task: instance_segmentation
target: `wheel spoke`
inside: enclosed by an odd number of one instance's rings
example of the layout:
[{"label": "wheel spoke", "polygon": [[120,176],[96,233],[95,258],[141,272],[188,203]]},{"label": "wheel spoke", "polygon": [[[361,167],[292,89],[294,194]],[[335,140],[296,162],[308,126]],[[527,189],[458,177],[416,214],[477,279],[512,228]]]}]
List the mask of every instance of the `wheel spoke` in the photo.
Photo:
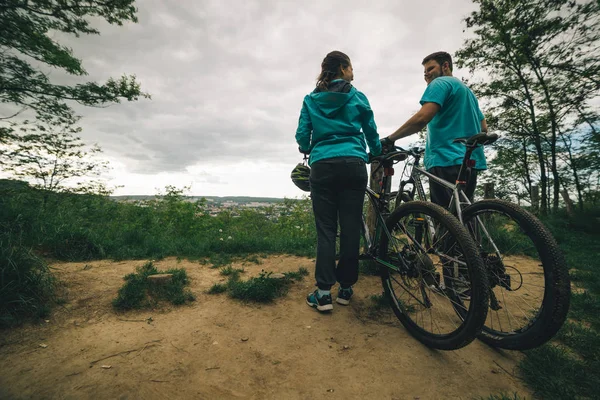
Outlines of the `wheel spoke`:
[{"label": "wheel spoke", "polygon": [[569,302],[560,300],[568,297],[570,288],[566,267],[557,244],[543,224],[532,215],[513,204],[500,200],[485,200],[475,203],[464,210],[463,219],[471,234],[476,240],[482,255],[492,290],[493,296],[482,339],[496,346],[513,349],[527,349],[540,345],[551,338],[558,330],[566,318]]},{"label": "wheel spoke", "polygon": [[[382,238],[381,250],[386,262],[396,266],[384,270],[382,277],[387,295],[391,296],[391,303],[399,319],[414,336],[431,346],[444,349],[454,349],[464,346],[472,340],[477,329],[469,328],[467,324],[482,326],[485,314],[475,314],[478,318],[471,316],[479,303],[480,309],[487,306],[485,297],[481,297],[481,289],[474,290],[472,279],[480,285],[485,284],[480,258],[473,251],[474,247],[469,235],[456,219],[434,206],[421,202],[411,202],[401,206],[390,216],[395,220],[387,223],[390,228],[389,234]],[[465,245],[468,241],[471,264],[475,259],[480,264],[470,265],[465,256]],[[471,293],[475,293],[475,299],[471,299]]]}]

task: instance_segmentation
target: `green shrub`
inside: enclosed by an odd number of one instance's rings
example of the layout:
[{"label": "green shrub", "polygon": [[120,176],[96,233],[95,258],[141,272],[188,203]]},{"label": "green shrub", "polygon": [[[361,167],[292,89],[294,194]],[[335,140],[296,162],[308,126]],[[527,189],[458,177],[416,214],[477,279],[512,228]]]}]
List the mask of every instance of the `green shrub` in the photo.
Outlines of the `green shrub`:
[{"label": "green shrub", "polygon": [[212,286],[211,287],[208,291],[209,294],[218,294],[223,293],[227,291],[227,285],[218,283],[217,283]]},{"label": "green shrub", "polygon": [[60,260],[77,261],[85,261],[104,258],[104,251],[91,237],[90,233],[72,231],[70,232],[63,232],[54,237],[52,242],[47,243],[48,255]]},{"label": "green shrub", "polygon": [[[105,196],[45,192],[30,187],[23,182],[0,180],[0,224],[4,223],[11,231],[19,233],[23,239],[23,244],[58,259],[73,261],[84,261],[109,257],[116,260],[145,258],[158,259],[169,256],[177,256],[194,259],[210,257],[215,268],[230,264],[231,257],[252,254],[282,253],[311,256],[316,253],[316,234],[310,200],[284,200],[277,210],[273,206],[255,210],[238,210],[235,216],[230,212],[222,212],[215,217],[209,216],[205,201],[189,202],[177,188],[169,187],[158,199],[134,203],[116,202]],[[259,263],[257,257],[248,260]]]},{"label": "green shrub", "polygon": [[379,295],[372,295],[370,296],[371,306],[374,310],[384,310],[390,309],[390,301],[388,296],[383,293]]},{"label": "green shrub", "polygon": [[304,277],[309,275],[309,271],[304,267],[301,267],[296,271],[284,273],[285,277],[289,279],[296,280],[302,280]]},{"label": "green shrub", "polygon": [[262,264],[262,262],[258,257],[257,255],[251,255],[246,258],[246,261],[254,263],[258,265]]},{"label": "green shrub", "polygon": [[380,265],[375,262],[371,260],[360,260],[359,263],[359,270],[360,274],[368,276],[379,276],[380,274]]},{"label": "green shrub", "polygon": [[526,400],[526,398],[524,397],[520,397],[516,392],[511,395],[505,394],[507,393],[502,393],[494,395],[490,395],[489,397],[480,397],[477,399],[482,400]]},{"label": "green shrub", "polygon": [[239,274],[245,272],[244,269],[235,269],[230,265],[226,267],[222,267],[220,270],[220,274],[224,276],[235,276],[237,280],[239,276]]},{"label": "green shrub", "polygon": [[[137,268],[135,273],[129,274],[124,277],[125,283],[119,290],[118,295],[113,301],[113,306],[119,310],[125,310],[152,307],[162,300],[168,301],[176,305],[184,304],[187,301],[194,301],[195,298],[191,292],[184,287],[190,284],[185,269],[170,269],[166,271],[158,271],[151,261],[142,266]],[[164,273],[172,274],[172,279],[167,283],[159,285],[150,284],[147,278],[152,275]]]},{"label": "green shrub", "polygon": [[309,273],[306,268],[301,267],[298,271],[284,273],[284,278],[272,278],[272,272],[261,271],[258,277],[254,277],[245,281],[239,280],[239,273],[230,274],[227,284],[215,284],[209,289],[208,293],[213,294],[228,292],[230,297],[244,301],[263,303],[268,303],[286,294],[291,284],[295,281],[301,280]]},{"label": "green shrub", "polygon": [[20,241],[14,239],[10,233],[5,232],[0,235],[0,327],[10,326],[29,317],[44,317],[50,312],[50,305],[55,296],[55,279],[44,261],[33,254],[31,250],[21,245]]},{"label": "green shrub", "polygon": [[229,285],[229,293],[232,298],[234,298],[245,301],[250,301],[262,303],[272,302],[276,298],[282,296],[287,293],[288,288],[291,281],[288,279],[277,279],[270,276],[273,273],[267,273],[263,271],[258,277],[253,277],[246,281],[235,280],[231,279]]},{"label": "green shrub", "polygon": [[232,263],[233,259],[231,255],[226,253],[214,253],[216,254],[211,254],[209,258],[209,262],[212,264],[210,268],[214,269],[219,268],[223,266],[226,266]]}]

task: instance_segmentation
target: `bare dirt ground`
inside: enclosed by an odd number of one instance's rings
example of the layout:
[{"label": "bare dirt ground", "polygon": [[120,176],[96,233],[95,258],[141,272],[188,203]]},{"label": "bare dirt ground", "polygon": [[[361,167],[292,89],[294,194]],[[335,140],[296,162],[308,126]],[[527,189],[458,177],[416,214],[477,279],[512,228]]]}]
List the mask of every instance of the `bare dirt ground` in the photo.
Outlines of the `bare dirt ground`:
[{"label": "bare dirt ground", "polygon": [[[122,277],[144,264],[145,260],[120,262],[52,263],[58,278],[66,285],[67,303],[56,308],[45,323],[0,331],[0,399],[227,399],[473,399],[503,392],[531,398],[531,393],[514,374],[520,353],[495,350],[477,341],[458,351],[444,352],[428,349],[412,338],[391,313],[373,318],[370,295],[382,293],[378,277],[361,276],[350,306],[335,305],[332,314],[321,314],[305,305],[305,295],[314,288],[312,278],[293,284],[288,294],[269,305],[245,304],[229,298],[226,294],[210,295],[205,292],[215,283],[225,281],[218,270],[199,263],[169,258],[154,263],[160,269],[185,267],[191,279],[191,290],[198,297],[195,302],[180,307],[166,306],[159,309],[116,313],[110,303],[123,283]],[[314,263],[311,259],[281,255],[263,259],[260,265],[240,261],[232,266],[245,269],[244,280],[262,271],[289,272],[304,266],[312,272]]]}]

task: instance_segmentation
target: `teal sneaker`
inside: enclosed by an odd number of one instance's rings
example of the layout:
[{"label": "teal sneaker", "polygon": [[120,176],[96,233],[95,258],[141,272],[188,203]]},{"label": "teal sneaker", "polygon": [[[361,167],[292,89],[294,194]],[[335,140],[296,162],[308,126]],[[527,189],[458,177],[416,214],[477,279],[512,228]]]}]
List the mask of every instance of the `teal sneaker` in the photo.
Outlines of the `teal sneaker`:
[{"label": "teal sneaker", "polygon": [[343,305],[348,305],[353,294],[353,292],[352,287],[344,288],[340,287],[338,292],[338,296],[336,300],[337,303]]},{"label": "teal sneaker", "polygon": [[324,295],[320,297],[318,295],[318,289],[308,295],[306,299],[307,304],[321,312],[330,311],[333,309],[332,300],[331,295]]}]

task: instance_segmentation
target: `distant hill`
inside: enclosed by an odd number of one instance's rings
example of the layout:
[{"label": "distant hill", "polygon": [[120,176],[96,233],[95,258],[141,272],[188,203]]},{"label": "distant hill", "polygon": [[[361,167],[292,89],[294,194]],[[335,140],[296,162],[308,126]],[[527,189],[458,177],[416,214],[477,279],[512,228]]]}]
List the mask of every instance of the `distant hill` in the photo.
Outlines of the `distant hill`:
[{"label": "distant hill", "polygon": [[[183,196],[190,201],[196,201],[205,198],[209,201],[216,203],[234,202],[240,204],[256,202],[259,203],[279,203],[284,201],[284,198],[261,197],[239,196]],[[28,182],[12,179],[0,179],[0,189],[7,190],[23,190],[27,189],[38,190],[31,187]],[[110,199],[117,201],[133,200],[135,201],[152,200],[157,197],[153,195],[121,195],[119,196],[109,196]],[[293,201],[298,199],[289,199]]]},{"label": "distant hill", "polygon": [[[185,196],[186,199],[190,201],[196,201],[203,198],[216,203],[224,203],[229,201],[239,203],[241,204],[254,202],[263,203],[275,203],[284,202],[283,198],[260,197],[238,196],[225,196],[221,197],[217,196]],[[156,196],[146,195],[123,195],[121,196],[110,196],[110,198],[116,201],[133,200],[139,201],[148,200],[152,200],[156,198]]]}]

